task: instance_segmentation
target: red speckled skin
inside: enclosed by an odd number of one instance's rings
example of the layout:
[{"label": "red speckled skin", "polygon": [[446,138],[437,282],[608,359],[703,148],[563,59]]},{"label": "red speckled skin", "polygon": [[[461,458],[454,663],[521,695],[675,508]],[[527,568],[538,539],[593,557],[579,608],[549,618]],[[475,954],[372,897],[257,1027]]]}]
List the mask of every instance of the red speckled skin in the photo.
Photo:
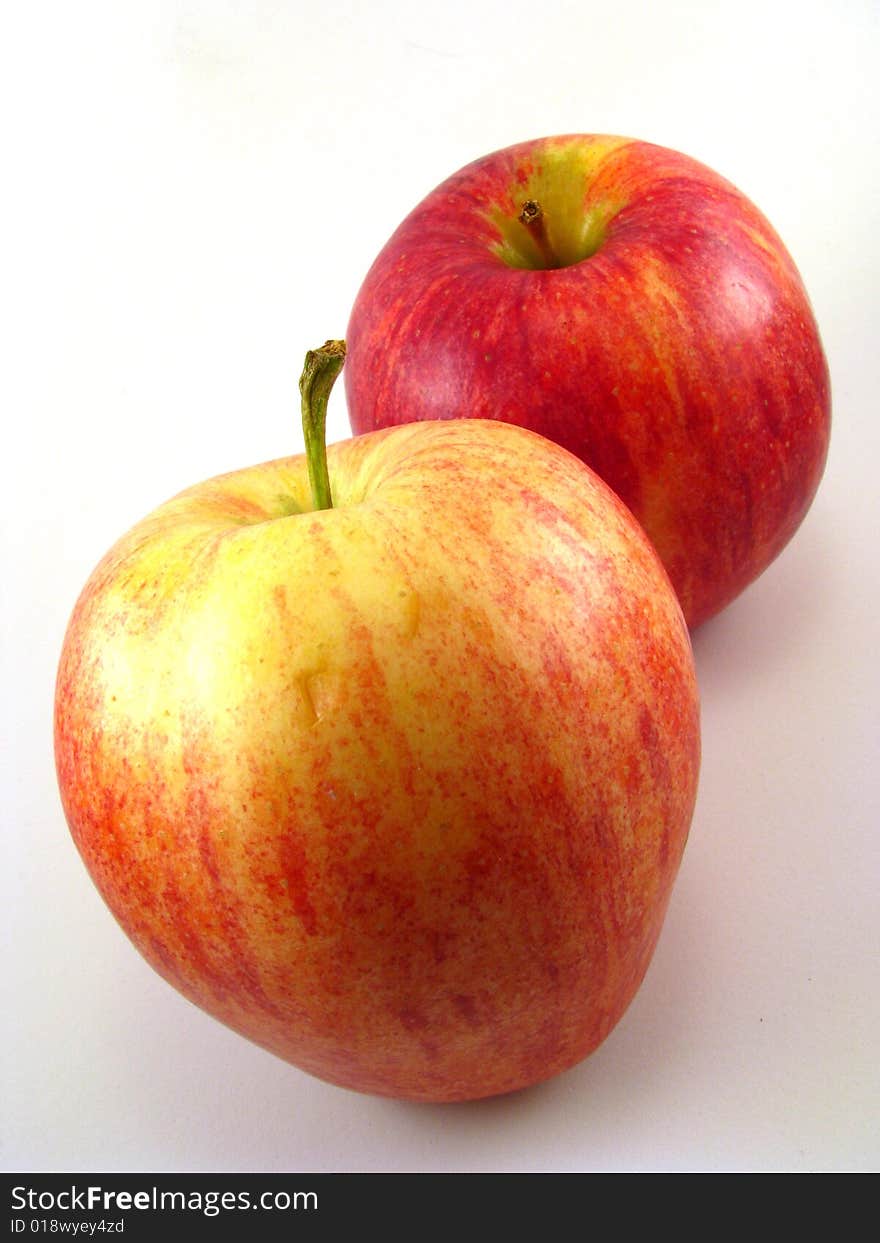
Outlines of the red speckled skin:
[{"label": "red speckled skin", "polygon": [[[347,333],[346,387],[352,429],[357,433],[412,420],[475,417],[505,420],[533,429],[569,449],[598,471],[637,516],[659,551],[692,628],[720,610],[762,572],[789,540],[809,508],[824,469],[830,429],[830,380],[813,313],[794,263],[764,216],[726,180],[683,155],[650,144],[600,136],[567,136],[525,143],[482,158],[441,184],[400,226],[372,266],[356,299]],[[512,219],[541,178],[561,177],[544,169],[550,155],[573,149],[567,177],[583,162],[583,214],[598,210],[609,218],[597,253],[570,266],[548,270],[513,269],[498,255],[500,232],[493,211]]]},{"label": "red speckled skin", "polygon": [[305,459],[285,459],[208,481],[163,505],[122,539],[95,569],[73,612],[61,654],[55,707],[55,757],[64,809],[76,845],[110,910],[148,961],[189,999],[252,1040],[318,1077],[362,1091],[436,1102],[480,1097],[524,1087],[574,1064],[606,1037],[634,995],[654,950],[689,828],[699,764],[698,702],[689,639],[677,600],[647,538],[618,499],[577,458],[529,432],[492,421],[417,423],[330,446],[329,462],[336,509],[310,513]]}]

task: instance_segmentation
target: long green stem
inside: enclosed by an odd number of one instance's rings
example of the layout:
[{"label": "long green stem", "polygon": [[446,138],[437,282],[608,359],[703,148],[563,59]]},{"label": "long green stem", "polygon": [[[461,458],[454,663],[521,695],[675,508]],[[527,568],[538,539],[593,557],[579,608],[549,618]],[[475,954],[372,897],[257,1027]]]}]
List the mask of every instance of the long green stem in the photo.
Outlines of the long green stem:
[{"label": "long green stem", "polygon": [[326,418],[329,395],[345,360],[345,343],[341,340],[329,340],[321,347],[307,353],[299,384],[302,404],[302,424],[313,505],[316,510],[333,508],[326,452]]}]

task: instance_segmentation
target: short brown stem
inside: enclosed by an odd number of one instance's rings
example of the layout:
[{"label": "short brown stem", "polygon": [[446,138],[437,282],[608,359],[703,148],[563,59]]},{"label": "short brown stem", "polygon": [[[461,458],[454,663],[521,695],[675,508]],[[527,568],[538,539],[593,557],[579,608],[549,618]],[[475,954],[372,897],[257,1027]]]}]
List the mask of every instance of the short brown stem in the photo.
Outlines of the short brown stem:
[{"label": "short brown stem", "polygon": [[523,205],[518,219],[528,231],[540,255],[545,267],[550,268],[557,268],[561,265],[551,245],[547,231],[544,212],[539,202],[535,200],[527,200]]}]

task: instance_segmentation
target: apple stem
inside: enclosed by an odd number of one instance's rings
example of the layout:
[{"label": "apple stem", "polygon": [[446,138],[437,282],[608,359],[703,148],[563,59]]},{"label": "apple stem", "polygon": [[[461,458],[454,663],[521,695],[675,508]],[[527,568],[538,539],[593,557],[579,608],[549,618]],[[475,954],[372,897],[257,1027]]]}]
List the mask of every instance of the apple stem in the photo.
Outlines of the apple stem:
[{"label": "apple stem", "polygon": [[551,245],[547,232],[544,212],[539,202],[535,200],[529,200],[524,203],[518,219],[526,228],[535,244],[543,262],[547,268],[557,268],[561,265]]},{"label": "apple stem", "polygon": [[323,346],[307,353],[299,385],[302,402],[302,424],[313,505],[316,510],[329,509],[333,507],[327,462],[326,443],[326,418],[329,395],[345,360],[345,342],[341,340],[328,340]]}]

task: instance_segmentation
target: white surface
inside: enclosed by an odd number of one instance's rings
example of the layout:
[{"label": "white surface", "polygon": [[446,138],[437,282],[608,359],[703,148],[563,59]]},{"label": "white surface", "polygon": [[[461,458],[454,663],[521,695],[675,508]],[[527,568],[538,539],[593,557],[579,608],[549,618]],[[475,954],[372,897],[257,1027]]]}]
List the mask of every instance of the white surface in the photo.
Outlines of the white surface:
[{"label": "white surface", "polygon": [[[16,1170],[298,1171],[871,1169],[880,1163],[878,848],[878,335],[878,9],[873,0],[814,3],[483,2],[243,3],[173,0],[138,5],[85,1],[6,6],[0,48],[6,184],[3,198],[4,434],[2,815],[4,840],[3,1167]],[[407,210],[438,182],[474,157],[524,138],[576,130],[626,133],[685,150],[730,177],[768,213],[798,262],[817,312],[831,366],[835,416],[830,459],[819,497],[794,542],[763,578],[694,640],[704,708],[704,768],[692,835],[657,956],[638,998],[604,1047],[580,1067],[527,1094],[463,1107],[417,1107],[355,1095],[315,1081],[244,1042],[183,1001],[138,958],[108,915],[70,843],[57,796],[51,750],[52,681],[67,615],[93,563],[130,523],[183,486],[218,472],[300,449],[296,384],[304,350],[344,331],[351,302],[373,256]],[[341,384],[332,403],[331,439],[348,434]]]}]

